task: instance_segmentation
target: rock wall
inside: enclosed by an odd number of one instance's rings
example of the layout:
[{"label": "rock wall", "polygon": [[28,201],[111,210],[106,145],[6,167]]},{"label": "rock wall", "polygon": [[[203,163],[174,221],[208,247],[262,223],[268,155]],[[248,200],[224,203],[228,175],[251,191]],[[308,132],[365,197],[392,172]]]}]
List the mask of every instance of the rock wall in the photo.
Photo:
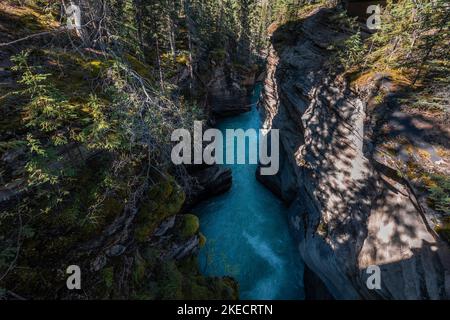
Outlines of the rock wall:
[{"label": "rock wall", "polygon": [[210,74],[211,78],[207,85],[208,93],[208,104],[214,117],[224,117],[231,116],[250,111],[251,108],[250,97],[254,82],[254,72],[250,71],[243,74],[235,73],[229,65],[227,65],[214,67]]},{"label": "rock wall", "polygon": [[251,62],[244,64],[238,63],[236,53],[231,44],[228,44],[226,49],[221,50],[217,49],[210,51],[203,47],[198,55],[202,57],[194,64],[195,86],[194,84],[195,93],[201,100],[205,99],[209,119],[213,121],[218,118],[233,116],[250,111],[251,107],[251,96],[255,82],[255,78],[258,68],[258,64]]},{"label": "rock wall", "polygon": [[[437,238],[420,214],[419,206],[407,185],[395,175],[389,175],[392,170],[381,170],[370,155],[374,147],[368,136],[366,99],[350,89],[345,79],[333,72],[332,51],[328,50],[333,43],[343,40],[351,35],[339,29],[330,19],[333,14],[332,9],[321,9],[315,11],[302,21],[285,24],[277,29],[272,36],[272,45],[269,53],[262,105],[264,117],[264,128],[280,128],[280,172],[275,176],[258,176],[259,180],[283,198],[291,206],[289,219],[301,255],[307,267],[317,275],[336,299],[445,299],[450,297],[449,248]],[[381,270],[381,290],[369,290],[366,285],[367,267],[377,265]]]}]

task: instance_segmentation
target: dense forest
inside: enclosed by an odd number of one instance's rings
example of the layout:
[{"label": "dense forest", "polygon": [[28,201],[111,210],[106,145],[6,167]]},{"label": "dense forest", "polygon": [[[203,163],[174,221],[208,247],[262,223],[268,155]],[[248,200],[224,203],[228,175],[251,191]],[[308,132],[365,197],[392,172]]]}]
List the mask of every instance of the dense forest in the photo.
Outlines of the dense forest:
[{"label": "dense forest", "polygon": [[[179,128],[193,128],[194,121],[202,121],[206,127],[213,127],[220,118],[248,111],[248,97],[255,83],[267,74],[266,65],[272,48],[281,52],[295,41],[296,27],[320,10],[330,10],[329,27],[346,35],[324,48],[331,57],[323,67],[324,74],[344,79],[356,89],[364,87],[378,74],[388,74],[392,88],[379,83],[369,104],[373,109],[389,100],[395,91],[395,104],[407,114],[419,115],[426,130],[439,160],[404,139],[384,139],[377,146],[395,176],[408,182],[432,217],[431,227],[442,241],[450,242],[450,147],[448,143],[450,66],[448,46],[450,20],[448,3],[444,0],[387,0],[378,16],[381,22],[378,30],[369,30],[365,24],[369,15],[353,16],[347,12],[349,1],[322,0],[56,0],[3,0],[0,6],[0,299],[239,299],[239,284],[231,277],[207,277],[198,268],[197,253],[207,240],[199,230],[199,219],[192,210],[195,203],[230,189],[230,174],[217,166],[193,165],[176,166],[171,162],[172,132]],[[83,290],[68,290],[66,268],[77,264],[82,270]],[[376,124],[370,134],[374,141],[386,132],[385,119],[367,112],[366,126]],[[398,156],[398,145],[419,156],[413,160]],[[80,22],[68,13],[72,4],[79,8]],[[323,218],[316,233],[328,233]],[[362,89],[358,94],[368,96]]]}]

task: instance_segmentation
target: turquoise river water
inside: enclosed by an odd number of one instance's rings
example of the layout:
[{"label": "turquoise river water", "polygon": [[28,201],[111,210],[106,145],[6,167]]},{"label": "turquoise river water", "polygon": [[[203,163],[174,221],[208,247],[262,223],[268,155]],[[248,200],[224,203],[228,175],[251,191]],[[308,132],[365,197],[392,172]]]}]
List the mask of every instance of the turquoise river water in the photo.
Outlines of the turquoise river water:
[{"label": "turquoise river water", "polygon": [[[233,183],[231,190],[224,194],[205,201],[196,207],[193,211],[200,216],[201,226],[201,232],[207,237],[207,243],[201,250],[199,259],[200,269],[204,274],[214,276],[230,275],[239,282],[241,299],[303,299],[304,295],[302,286],[303,266],[288,227],[287,214],[287,209],[282,202],[256,180],[255,175],[257,165],[251,164],[225,164],[232,169]],[[225,129],[260,129],[260,117],[256,106],[260,93],[260,88],[256,87],[252,99],[252,111],[235,117],[223,119],[217,127],[225,133]],[[230,140],[225,142],[230,146]]]}]

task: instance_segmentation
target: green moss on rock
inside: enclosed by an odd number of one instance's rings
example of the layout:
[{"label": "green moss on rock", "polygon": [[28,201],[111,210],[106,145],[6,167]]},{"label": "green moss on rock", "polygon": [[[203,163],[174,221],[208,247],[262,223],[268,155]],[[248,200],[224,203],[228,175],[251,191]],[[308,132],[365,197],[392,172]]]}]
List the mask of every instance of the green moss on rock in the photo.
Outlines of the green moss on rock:
[{"label": "green moss on rock", "polygon": [[188,238],[194,235],[198,232],[200,226],[198,217],[192,214],[185,214],[184,216],[183,214],[183,219],[181,228],[180,233],[181,237],[186,238]]},{"label": "green moss on rock", "polygon": [[201,248],[205,246],[206,245],[207,239],[202,233],[199,233],[199,245]]},{"label": "green moss on rock", "polygon": [[108,267],[102,270],[102,276],[103,282],[106,288],[111,289],[113,288],[114,284],[114,267],[110,266],[112,267]]},{"label": "green moss on rock", "polygon": [[132,278],[134,285],[139,286],[141,285],[145,278],[146,272],[146,261],[138,254],[136,257],[135,261],[134,270],[133,268]]},{"label": "green moss on rock", "polygon": [[177,263],[178,269],[183,276],[183,299],[194,300],[205,300],[216,299],[231,300],[238,299],[239,293],[238,283],[233,279],[229,277],[207,277],[201,274],[198,267],[198,262],[196,257],[189,257]]},{"label": "green moss on rock", "polygon": [[142,77],[152,81],[153,77],[151,73],[152,69],[149,65],[140,61],[134,56],[126,52],[125,57],[126,61],[128,62],[134,71],[135,71]]},{"label": "green moss on rock", "polygon": [[170,261],[165,263],[164,263],[160,271],[158,285],[158,289],[160,298],[164,300],[177,300],[183,298],[182,286],[183,276],[177,267],[174,261]]},{"label": "green moss on rock", "polygon": [[152,235],[156,228],[162,221],[171,216],[177,214],[180,210],[185,200],[185,195],[181,188],[176,183],[173,179],[166,179],[149,189],[147,201],[142,204],[138,217],[138,223],[135,232],[135,236],[138,241],[143,242],[147,240]]}]

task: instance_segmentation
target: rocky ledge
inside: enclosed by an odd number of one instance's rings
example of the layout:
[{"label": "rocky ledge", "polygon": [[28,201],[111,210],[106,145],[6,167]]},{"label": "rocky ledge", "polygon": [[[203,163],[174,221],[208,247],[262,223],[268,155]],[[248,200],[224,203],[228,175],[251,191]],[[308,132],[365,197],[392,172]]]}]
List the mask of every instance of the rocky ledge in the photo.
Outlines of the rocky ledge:
[{"label": "rocky ledge", "polygon": [[232,174],[231,169],[221,165],[214,165],[210,166],[206,165],[195,165],[187,168],[190,175],[194,179],[192,189],[188,192],[188,197],[184,207],[183,211],[188,211],[194,207],[197,204],[202,201],[226,192],[232,187]]}]

